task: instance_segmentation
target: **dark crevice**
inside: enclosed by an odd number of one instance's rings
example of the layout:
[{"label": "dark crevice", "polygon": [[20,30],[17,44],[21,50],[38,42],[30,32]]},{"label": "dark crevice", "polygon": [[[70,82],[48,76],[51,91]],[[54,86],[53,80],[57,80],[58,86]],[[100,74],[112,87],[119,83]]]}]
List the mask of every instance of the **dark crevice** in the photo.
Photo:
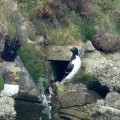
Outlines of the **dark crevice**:
[{"label": "dark crevice", "polygon": [[73,120],[69,118],[64,116],[61,116],[59,117],[65,120]]},{"label": "dark crevice", "polygon": [[4,49],[1,56],[4,61],[6,61],[13,62],[14,60],[17,56],[17,52],[19,49],[21,45],[19,38],[17,38],[17,37],[12,39],[8,36],[6,36],[5,40],[5,44]]},{"label": "dark crevice", "polygon": [[105,98],[108,92],[110,92],[109,88],[107,86],[103,85],[102,86],[100,82],[96,80],[97,81],[92,81],[87,85],[88,89],[89,89],[96,92],[103,98]]},{"label": "dark crevice", "polygon": [[[46,117],[42,112],[44,108],[45,107],[41,105],[41,104],[33,102],[20,100],[15,100],[15,104],[14,108],[15,106],[16,116],[16,120],[39,120],[41,116],[42,117],[44,117],[42,118]],[[49,119],[45,119],[43,120],[47,120]]]},{"label": "dark crevice", "polygon": [[[82,119],[81,118],[76,116],[69,113],[60,112],[60,114],[64,114],[60,116],[67,115],[65,116],[71,116],[78,119]],[[68,118],[69,117],[67,117],[67,118]]]},{"label": "dark crevice", "polygon": [[56,60],[51,60],[50,63],[51,61],[52,70],[53,68],[54,81],[61,81],[64,77],[65,70],[69,62],[70,61]]},{"label": "dark crevice", "polygon": [[20,102],[24,101],[22,102],[28,102],[32,103],[41,104],[42,102],[43,101],[39,101],[38,98],[34,97],[27,97],[23,96],[25,97],[15,97],[16,102],[17,101],[22,101]]},{"label": "dark crevice", "polygon": [[87,102],[84,104],[78,105],[74,105],[67,107],[61,107],[61,109],[68,109],[74,107],[82,107],[88,104]]}]

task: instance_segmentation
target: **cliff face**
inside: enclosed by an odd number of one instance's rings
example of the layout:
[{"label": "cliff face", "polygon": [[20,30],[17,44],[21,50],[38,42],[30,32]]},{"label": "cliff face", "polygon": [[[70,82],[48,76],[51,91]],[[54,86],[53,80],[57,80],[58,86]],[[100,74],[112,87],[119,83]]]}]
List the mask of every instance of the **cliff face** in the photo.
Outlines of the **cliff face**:
[{"label": "cliff face", "polygon": [[[0,57],[0,78],[1,89],[4,91],[0,100],[0,105],[2,109],[0,111],[0,120],[6,120],[9,115],[11,120],[17,119],[34,120],[43,116],[43,120],[47,118],[45,113],[51,112],[53,119],[58,120],[63,120],[67,119],[74,120],[81,120],[85,119],[90,120],[116,120],[120,119],[120,110],[119,106],[120,100],[120,71],[119,69],[120,65],[119,61],[120,59],[120,55],[119,51],[120,47],[120,1],[102,0],[95,1],[91,0],[41,0],[28,1],[20,0],[17,1],[13,0],[1,0],[0,3],[1,8],[0,11],[0,56],[2,56],[5,46],[6,37],[9,36],[9,41],[19,40],[21,44],[20,50],[16,52],[18,56],[12,61],[5,61],[4,58]],[[72,80],[65,84],[58,83],[56,86],[56,81],[62,78],[63,72],[70,60],[71,54],[68,50],[73,46],[78,48],[81,55],[82,62],[82,66],[78,74]],[[10,97],[6,97],[6,91],[2,88],[5,84],[19,85],[19,91],[17,95]],[[50,102],[47,105],[50,111],[43,110],[42,102],[44,98],[43,97],[50,99],[44,102]],[[51,87],[53,92],[51,96],[46,92],[49,87]],[[15,52],[8,49],[8,53],[12,54]],[[24,108],[28,113],[24,116]],[[11,110],[3,108],[11,108]],[[13,43],[11,47],[15,46]],[[6,103],[10,103],[7,106]]]},{"label": "cliff face", "polygon": [[[53,118],[56,120],[56,119],[60,120],[65,119],[77,120],[82,119],[87,119],[91,120],[96,119],[94,120],[104,119],[106,120],[111,119],[115,119],[115,120],[119,119],[119,81],[120,83],[119,76],[119,52],[108,54],[101,53],[95,50],[90,47],[91,45],[88,48],[90,49],[85,50],[86,46],[82,45],[84,46],[82,46],[85,51],[84,55],[82,59],[82,66],[79,73],[70,81],[64,84],[60,83],[53,83],[56,82],[56,77],[53,76],[58,74],[59,71],[56,68],[56,71],[53,75],[54,67],[52,62],[52,64],[50,63],[51,67],[53,67],[49,70],[52,70],[48,77],[48,80],[50,80],[50,84],[53,89],[54,92],[52,100],[53,108]],[[61,63],[62,64],[63,60],[59,59]],[[53,62],[55,62],[54,56],[53,58]],[[57,68],[61,69],[61,65]],[[60,58],[59,54],[58,53],[58,58]],[[112,100],[112,105],[111,103]]]}]

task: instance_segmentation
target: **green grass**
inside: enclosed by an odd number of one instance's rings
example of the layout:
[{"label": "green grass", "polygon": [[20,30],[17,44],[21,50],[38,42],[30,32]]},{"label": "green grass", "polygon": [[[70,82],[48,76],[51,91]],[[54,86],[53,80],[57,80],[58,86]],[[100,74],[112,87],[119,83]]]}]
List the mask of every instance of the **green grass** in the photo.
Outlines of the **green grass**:
[{"label": "green grass", "polygon": [[0,76],[0,89],[1,91],[4,87],[4,80],[2,76]]},{"label": "green grass", "polygon": [[82,83],[86,85],[87,87],[91,82],[96,80],[95,76],[89,73],[84,73],[86,72],[81,71],[79,76],[76,78],[72,80],[73,85],[74,84],[78,83]]},{"label": "green grass", "polygon": [[19,54],[24,65],[27,69],[30,74],[34,79],[34,80],[38,80],[41,76],[46,74],[46,70],[45,55],[43,47],[41,50],[37,50],[36,51],[35,46],[31,46],[24,43],[24,45],[22,45],[20,51],[19,49]]},{"label": "green grass", "polygon": [[[49,44],[56,45],[62,45],[72,43],[72,41],[87,40],[92,40],[98,31],[104,30],[113,34],[116,34],[120,35],[120,19],[115,17],[114,14],[115,11],[120,11],[120,1],[118,0],[98,0],[94,6],[93,11],[91,15],[87,16],[87,17],[91,20],[86,22],[86,20],[81,17],[79,12],[76,13],[75,11],[69,8],[70,6],[69,7],[70,2],[68,1],[63,1],[59,4],[60,6],[59,8],[55,8],[52,6],[51,8],[51,5],[53,5],[55,1],[53,0],[18,0],[19,10],[20,13],[24,16],[26,20],[28,20],[32,22],[35,28],[35,29],[28,27],[26,33],[31,40],[35,41],[36,35],[46,35],[48,40]],[[18,15],[14,12],[12,5],[13,3],[10,1],[6,2],[2,0],[1,2],[0,0],[0,4],[2,4],[0,11],[0,24],[5,24],[8,28],[9,34],[10,36],[14,36],[19,33],[19,19]],[[43,7],[51,13],[52,21],[48,21],[44,19],[38,18],[37,17],[39,10]],[[61,21],[63,18],[65,22],[61,23]],[[43,10],[42,12],[44,13],[44,9]],[[63,17],[61,20],[61,16]]]},{"label": "green grass", "polygon": [[1,0],[0,3],[1,7],[0,8],[0,24],[5,25],[7,27],[9,36],[12,36],[10,37],[15,36],[16,32],[16,27],[17,29],[18,21],[17,23],[18,20],[16,16],[15,7],[16,6],[12,4],[14,3],[10,0],[6,1]]}]

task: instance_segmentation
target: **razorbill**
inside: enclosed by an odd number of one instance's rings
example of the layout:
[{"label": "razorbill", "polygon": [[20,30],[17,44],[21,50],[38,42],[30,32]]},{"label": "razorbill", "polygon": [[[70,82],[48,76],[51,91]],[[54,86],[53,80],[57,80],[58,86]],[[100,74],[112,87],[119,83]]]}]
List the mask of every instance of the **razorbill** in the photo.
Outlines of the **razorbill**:
[{"label": "razorbill", "polygon": [[70,62],[67,67],[65,71],[65,76],[63,80],[62,79],[62,83],[66,82],[66,81],[70,80],[77,74],[80,69],[81,65],[81,60],[79,56],[79,50],[77,48],[73,47],[73,48],[69,50],[72,52],[72,56],[71,57]]}]

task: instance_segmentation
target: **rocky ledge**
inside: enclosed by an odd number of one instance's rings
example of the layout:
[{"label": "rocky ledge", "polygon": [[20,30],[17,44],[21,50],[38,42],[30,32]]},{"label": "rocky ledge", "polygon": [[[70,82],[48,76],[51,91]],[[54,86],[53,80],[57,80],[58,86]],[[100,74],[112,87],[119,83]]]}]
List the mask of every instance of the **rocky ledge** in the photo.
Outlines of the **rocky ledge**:
[{"label": "rocky ledge", "polygon": [[3,97],[0,97],[0,120],[15,120],[16,114],[15,107],[14,109],[15,102],[13,98],[9,97],[5,97],[7,96]]}]

